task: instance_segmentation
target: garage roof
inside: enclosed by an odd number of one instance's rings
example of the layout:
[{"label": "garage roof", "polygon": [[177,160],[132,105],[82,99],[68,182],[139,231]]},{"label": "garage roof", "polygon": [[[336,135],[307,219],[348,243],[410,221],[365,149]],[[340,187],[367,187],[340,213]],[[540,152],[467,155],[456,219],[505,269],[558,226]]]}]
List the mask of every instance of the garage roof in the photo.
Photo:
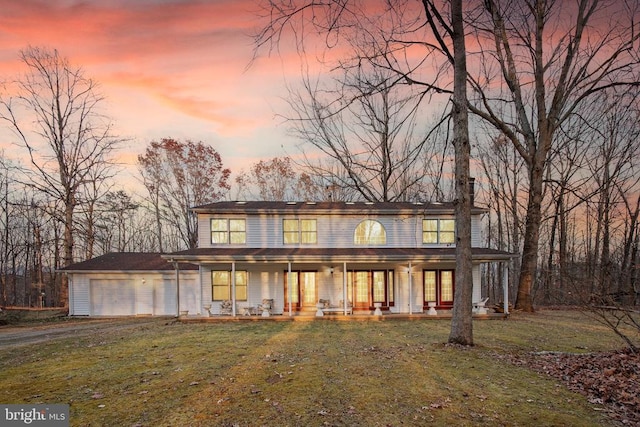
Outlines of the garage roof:
[{"label": "garage roof", "polygon": [[[174,266],[169,262],[163,258],[161,253],[117,252],[119,253],[110,253],[88,260],[76,263],[60,269],[60,271],[70,272],[85,271],[170,271],[174,270]],[[198,270],[198,266],[190,263],[179,263],[179,270]]]}]

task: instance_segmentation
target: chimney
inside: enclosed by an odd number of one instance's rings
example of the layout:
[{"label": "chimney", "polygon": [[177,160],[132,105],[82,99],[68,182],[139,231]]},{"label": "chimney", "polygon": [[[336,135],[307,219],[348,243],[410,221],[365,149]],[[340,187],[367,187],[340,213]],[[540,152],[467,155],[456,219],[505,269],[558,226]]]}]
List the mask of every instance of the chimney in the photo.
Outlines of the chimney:
[{"label": "chimney", "polygon": [[475,202],[475,178],[471,177],[469,179],[469,189],[470,203],[471,207],[473,207]]}]

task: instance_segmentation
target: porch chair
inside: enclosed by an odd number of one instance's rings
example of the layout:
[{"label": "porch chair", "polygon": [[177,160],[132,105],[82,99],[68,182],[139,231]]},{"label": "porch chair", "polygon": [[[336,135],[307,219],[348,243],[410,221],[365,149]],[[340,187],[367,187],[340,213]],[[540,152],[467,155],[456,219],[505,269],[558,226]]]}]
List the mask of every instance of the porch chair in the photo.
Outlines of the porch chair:
[{"label": "porch chair", "polygon": [[473,310],[476,314],[480,315],[484,315],[488,313],[486,306],[487,301],[488,302],[489,298],[487,297],[475,303],[474,304]]},{"label": "porch chair", "polygon": [[233,315],[233,304],[232,300],[224,300],[220,302],[220,315]]},{"label": "porch chair", "polygon": [[258,305],[258,314],[262,315],[263,317],[267,317],[271,315],[271,312],[273,308],[274,300],[272,299],[263,299],[261,304]]}]

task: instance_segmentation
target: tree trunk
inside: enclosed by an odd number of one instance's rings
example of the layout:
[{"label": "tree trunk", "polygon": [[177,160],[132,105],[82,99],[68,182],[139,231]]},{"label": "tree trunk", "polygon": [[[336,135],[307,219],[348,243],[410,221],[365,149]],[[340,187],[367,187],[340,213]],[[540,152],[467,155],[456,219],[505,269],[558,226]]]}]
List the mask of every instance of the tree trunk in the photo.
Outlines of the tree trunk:
[{"label": "tree trunk", "polygon": [[[65,206],[64,235],[64,265],[65,267],[73,264],[74,260],[73,256],[74,244],[73,221],[75,206],[75,198],[72,194]],[[62,277],[59,296],[59,303],[64,307],[69,307],[68,278],[66,274],[63,274]]]},{"label": "tree trunk", "polygon": [[471,248],[471,207],[469,171],[470,167],[470,148],[468,128],[468,116],[466,87],[467,77],[465,45],[462,6],[462,0],[452,0],[451,5],[454,54],[454,88],[452,114],[455,156],[456,206],[456,259],[455,290],[451,329],[448,342],[466,345],[473,345],[472,309],[472,292],[473,286]]},{"label": "tree trunk", "polygon": [[541,219],[541,213],[544,165],[546,154],[538,150],[529,169],[530,187],[527,210],[521,267],[518,291],[515,308],[527,312],[534,312],[532,292],[536,277]]}]

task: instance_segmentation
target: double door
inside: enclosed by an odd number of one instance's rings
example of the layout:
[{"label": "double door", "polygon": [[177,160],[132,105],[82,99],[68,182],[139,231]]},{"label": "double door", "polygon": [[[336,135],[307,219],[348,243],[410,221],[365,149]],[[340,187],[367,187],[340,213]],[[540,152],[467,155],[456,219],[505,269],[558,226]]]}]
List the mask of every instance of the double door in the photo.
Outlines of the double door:
[{"label": "double door", "polygon": [[349,272],[348,279],[348,295],[352,296],[353,308],[356,310],[369,310],[374,308],[374,304],[379,303],[383,309],[388,308],[393,305],[393,297],[394,293],[393,284],[393,270],[356,270]]},{"label": "double door", "polygon": [[452,308],[453,304],[454,290],[454,270],[424,270],[423,275],[424,307],[427,308],[429,303],[435,303],[437,308],[445,309]]},{"label": "double door", "polygon": [[290,273],[285,273],[285,307],[289,308],[289,300],[293,309],[302,311],[315,310],[318,299],[316,280],[316,271],[294,271]]}]

